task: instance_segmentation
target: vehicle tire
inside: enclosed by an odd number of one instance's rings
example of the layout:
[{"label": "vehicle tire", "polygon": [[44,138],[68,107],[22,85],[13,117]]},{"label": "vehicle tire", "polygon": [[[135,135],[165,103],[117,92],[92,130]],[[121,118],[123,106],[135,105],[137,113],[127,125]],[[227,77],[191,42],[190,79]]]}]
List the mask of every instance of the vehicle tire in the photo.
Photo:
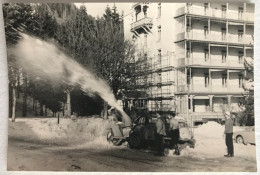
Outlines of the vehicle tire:
[{"label": "vehicle tire", "polygon": [[137,149],[141,147],[142,145],[142,138],[140,134],[134,132],[130,134],[128,141],[130,148]]},{"label": "vehicle tire", "polygon": [[107,134],[107,141],[110,142],[112,141],[111,138],[113,135],[112,130],[109,130]]},{"label": "vehicle tire", "polygon": [[237,136],[236,138],[236,142],[239,144],[245,144],[244,141],[243,137],[241,136]]},{"label": "vehicle tire", "polygon": [[113,143],[116,147],[117,146],[119,145],[117,144],[119,140],[120,139],[114,139],[116,138],[112,139],[112,138],[114,135],[112,131],[113,130],[110,130],[107,135],[107,140],[109,143]]}]

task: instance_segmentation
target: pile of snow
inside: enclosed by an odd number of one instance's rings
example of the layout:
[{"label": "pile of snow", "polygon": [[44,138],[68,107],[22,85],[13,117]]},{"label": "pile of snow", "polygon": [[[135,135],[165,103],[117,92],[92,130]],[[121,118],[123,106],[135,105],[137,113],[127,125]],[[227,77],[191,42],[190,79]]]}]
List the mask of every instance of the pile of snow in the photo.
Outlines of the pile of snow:
[{"label": "pile of snow", "polygon": [[74,121],[68,118],[61,118],[59,124],[57,124],[57,118],[21,118],[16,120],[16,122],[9,122],[9,129],[8,133],[9,137],[26,140],[38,140],[49,143],[58,144],[72,144],[76,145],[83,144],[83,145],[91,143],[97,145],[101,145],[105,146],[108,145],[106,140],[107,130],[109,126],[108,120],[104,120],[100,118],[80,118]]},{"label": "pile of snow", "polygon": [[[191,148],[187,147],[181,151],[181,155],[185,155],[184,156],[188,155],[193,157],[202,159],[209,158],[223,157],[223,155],[227,154],[227,150],[225,142],[224,127],[224,126],[219,124],[216,122],[209,122],[207,123],[202,125],[195,129],[194,130],[194,137],[196,140],[195,148]],[[241,145],[234,143],[234,152],[236,157],[242,157],[247,159],[254,160],[256,159],[256,150],[254,145]],[[236,129],[234,130],[238,130],[240,129]]]}]

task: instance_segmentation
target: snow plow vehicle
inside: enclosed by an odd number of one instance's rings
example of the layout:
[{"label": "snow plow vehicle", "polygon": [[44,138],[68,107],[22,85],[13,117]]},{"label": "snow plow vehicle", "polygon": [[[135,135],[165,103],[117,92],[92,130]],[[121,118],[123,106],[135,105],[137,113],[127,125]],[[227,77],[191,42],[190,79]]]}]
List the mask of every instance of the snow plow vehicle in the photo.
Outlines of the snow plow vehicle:
[{"label": "snow plow vehicle", "polygon": [[[107,137],[107,141],[112,142],[113,144],[118,146],[127,141],[129,145],[130,148],[136,149],[145,148],[149,146],[151,146],[151,147],[155,145],[156,129],[156,119],[151,118],[147,116],[141,116],[136,119],[133,123],[131,127],[123,127],[122,122],[118,122],[112,121],[111,123],[111,127],[108,132]],[[191,134],[190,129],[184,119],[178,119],[179,122],[180,134],[179,144],[188,145],[191,147],[195,147],[195,141],[193,138]],[[171,139],[169,135],[169,124],[166,120],[165,122],[166,126],[166,135],[164,138],[165,147],[170,147],[170,143]]]}]

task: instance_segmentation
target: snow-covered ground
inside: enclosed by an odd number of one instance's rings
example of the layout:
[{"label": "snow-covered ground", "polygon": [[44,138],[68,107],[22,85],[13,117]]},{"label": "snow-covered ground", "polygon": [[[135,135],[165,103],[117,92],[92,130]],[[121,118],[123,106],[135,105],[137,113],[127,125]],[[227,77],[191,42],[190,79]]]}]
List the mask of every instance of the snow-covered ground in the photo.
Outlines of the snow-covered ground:
[{"label": "snow-covered ground", "polygon": [[[100,118],[79,118],[74,121],[70,119],[61,118],[59,125],[56,118],[20,118],[13,122],[9,122],[9,140],[9,144],[13,144],[8,152],[8,165],[9,169],[17,170],[17,168],[21,166],[21,161],[17,162],[13,161],[15,157],[19,155],[21,150],[15,146],[15,140],[20,140],[27,141],[27,143],[36,143],[35,141],[45,142],[51,145],[67,145],[68,147],[64,147],[60,149],[69,149],[74,151],[74,154],[78,154],[76,150],[84,149],[85,154],[89,153],[90,155],[98,154],[98,156],[93,158],[94,161],[97,157],[102,160],[102,156],[108,156],[112,151],[111,160],[121,162],[116,158],[124,155],[130,159],[133,159],[132,164],[136,166],[138,165],[134,163],[135,158],[137,161],[144,155],[137,159],[134,157],[141,153],[148,157],[144,160],[149,162],[153,155],[145,150],[132,150],[126,147],[127,143],[119,147],[114,146],[106,141],[106,136],[109,125],[108,121]],[[216,167],[210,170],[217,171],[227,171],[230,162],[230,166],[238,166],[234,171],[246,171],[248,168],[250,172],[256,168],[256,149],[254,145],[241,145],[234,143],[235,158],[232,158],[233,162],[227,161],[223,155],[226,154],[226,148],[224,134],[224,126],[221,125],[215,122],[208,122],[208,123],[200,126],[194,129],[194,136],[196,140],[195,148],[189,148],[189,147],[182,149],[180,156],[173,155],[171,149],[166,159],[161,162],[170,162],[177,159],[182,162],[184,167],[187,163],[193,168],[189,171],[199,171],[203,167],[205,162],[217,163],[224,162],[226,165],[222,167]],[[172,166],[168,163],[166,163],[164,169],[165,171],[172,171]],[[25,147],[29,145],[18,141],[18,147]],[[183,168],[179,167],[173,171],[178,171],[183,170]],[[95,151],[104,152],[106,153],[101,155]],[[198,163],[197,167],[189,162]],[[244,166],[240,167],[238,164],[242,162]],[[41,156],[46,156],[43,154],[36,159],[41,159]],[[50,147],[48,149],[52,149],[56,151],[57,149]],[[24,153],[22,154],[32,155],[32,153]],[[22,155],[20,157],[24,159],[25,155]],[[235,130],[239,130],[240,128],[235,127]],[[122,150],[127,151],[123,154]],[[46,165],[45,169],[49,170]],[[28,167],[21,170],[29,169]],[[45,168],[39,167],[40,170]],[[167,169],[168,164],[169,164],[168,170]],[[234,169],[230,169],[231,172]],[[77,157],[76,159],[81,159]]]},{"label": "snow-covered ground", "polygon": [[69,118],[60,118],[59,124],[57,124],[57,118],[20,118],[16,119],[16,122],[9,122],[9,126],[8,135],[13,138],[27,140],[33,140],[56,144],[61,145],[85,145],[100,146],[102,147],[111,145],[106,141],[107,130],[109,126],[108,120],[104,120],[100,118],[96,118],[92,117],[93,118],[80,118],[76,120],[72,120]]},{"label": "snow-covered ground", "polygon": [[[205,124],[200,126],[194,130],[194,136],[196,140],[196,144],[194,149],[188,148],[187,148],[181,152],[185,155],[189,155],[193,157],[197,157],[202,159],[206,158],[210,158],[223,157],[224,154],[227,154],[225,142],[224,130],[224,126],[219,124],[215,122],[209,122]],[[234,152],[236,157],[242,157],[247,159],[254,160],[256,159],[256,149],[254,145],[242,145],[235,143],[234,144]],[[238,127],[234,127],[234,131],[242,130],[244,130]]]}]

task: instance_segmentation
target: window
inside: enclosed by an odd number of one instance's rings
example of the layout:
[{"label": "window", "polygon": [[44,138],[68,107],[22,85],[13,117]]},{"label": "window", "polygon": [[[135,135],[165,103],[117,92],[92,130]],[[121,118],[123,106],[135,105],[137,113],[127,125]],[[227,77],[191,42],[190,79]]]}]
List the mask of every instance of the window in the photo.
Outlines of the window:
[{"label": "window", "polygon": [[222,37],[222,41],[225,41],[226,39],[226,28],[224,26],[221,30]]},{"label": "window", "polygon": [[161,64],[161,49],[158,49],[158,63]]},{"label": "window", "polygon": [[143,6],[144,17],[147,17],[147,10],[148,6],[144,5],[146,6]]},{"label": "window", "polygon": [[227,6],[226,5],[222,5],[222,18],[226,18],[226,14]]},{"label": "window", "polygon": [[204,3],[204,14],[207,15],[209,7],[209,3]]},{"label": "window", "polygon": [[190,12],[190,9],[192,5],[192,3],[188,3],[186,4],[187,8],[187,11]]},{"label": "window", "polygon": [[158,18],[161,17],[161,3],[158,3]]},{"label": "window", "polygon": [[226,54],[227,56],[226,50],[222,50],[222,63],[225,63],[226,61]]},{"label": "window", "polygon": [[191,80],[192,74],[189,72],[187,72],[187,84],[190,85],[191,84]]},{"label": "window", "polygon": [[186,57],[189,58],[190,58],[191,50],[188,46],[186,52]]},{"label": "window", "polygon": [[239,74],[239,88],[242,88],[243,86],[243,75],[241,74]]},{"label": "window", "polygon": [[227,105],[228,103],[227,104],[227,99],[226,98],[222,98],[223,102],[223,105]]},{"label": "window", "polygon": [[205,40],[207,38],[208,32],[208,26],[204,26],[204,34]]},{"label": "window", "polygon": [[157,41],[160,41],[161,39],[161,26],[156,27],[158,28],[158,36]]},{"label": "window", "polygon": [[145,34],[144,37],[144,46],[147,47],[147,34]]},{"label": "window", "polygon": [[222,87],[225,88],[227,87],[227,74],[223,73],[225,74],[222,74]]},{"label": "window", "polygon": [[243,30],[238,30],[238,41],[242,41],[243,35]]},{"label": "window", "polygon": [[243,55],[244,57],[243,51],[239,51],[238,54],[238,61],[240,64],[243,63]]},{"label": "window", "polygon": [[208,49],[204,49],[204,58],[205,62],[207,62],[209,58],[209,50]]},{"label": "window", "polygon": [[139,102],[139,107],[146,107],[147,104],[146,100],[142,99],[140,99]]},{"label": "window", "polygon": [[209,104],[209,100],[205,100],[206,111],[210,111]]},{"label": "window", "polygon": [[162,79],[161,73],[158,73],[158,83],[161,83]]},{"label": "window", "polygon": [[186,31],[186,32],[190,32],[191,30],[191,22],[190,18],[191,17],[187,18]]},{"label": "window", "polygon": [[144,60],[147,60],[147,56],[148,57],[146,52],[145,54],[144,52]]},{"label": "window", "polygon": [[243,11],[244,11],[243,7],[239,7],[238,10],[238,18],[240,21],[243,17]]},{"label": "window", "polygon": [[205,73],[204,75],[205,79],[205,87],[208,87],[209,85],[209,73]]}]

